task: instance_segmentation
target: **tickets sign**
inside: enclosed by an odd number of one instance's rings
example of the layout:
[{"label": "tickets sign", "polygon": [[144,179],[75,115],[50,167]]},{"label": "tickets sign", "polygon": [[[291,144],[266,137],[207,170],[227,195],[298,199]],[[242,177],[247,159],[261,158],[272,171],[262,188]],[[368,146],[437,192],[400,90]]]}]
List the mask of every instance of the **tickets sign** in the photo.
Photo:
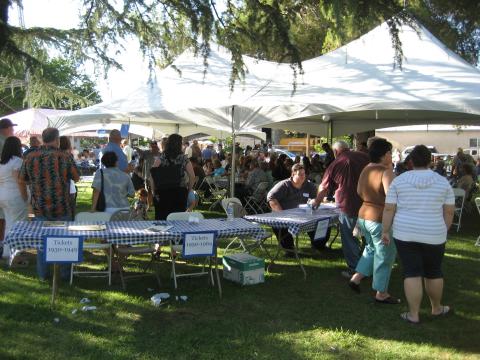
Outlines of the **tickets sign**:
[{"label": "tickets sign", "polygon": [[217,232],[193,232],[191,233],[185,233],[183,236],[183,257],[187,258],[191,257],[210,256],[214,256],[216,249],[216,242]]},{"label": "tickets sign", "polygon": [[83,237],[75,236],[45,236],[43,239],[44,258],[46,263],[75,263],[82,262],[83,246]]}]

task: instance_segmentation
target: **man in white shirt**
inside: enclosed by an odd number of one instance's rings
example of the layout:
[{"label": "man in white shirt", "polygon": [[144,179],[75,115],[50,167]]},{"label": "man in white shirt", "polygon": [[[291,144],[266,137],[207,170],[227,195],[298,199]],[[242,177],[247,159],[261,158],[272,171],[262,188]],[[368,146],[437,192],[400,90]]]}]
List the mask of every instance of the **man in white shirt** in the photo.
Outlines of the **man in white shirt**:
[{"label": "man in white shirt", "polygon": [[127,139],[123,139],[122,142],[122,149],[127,158],[127,162],[130,163],[132,160],[133,153],[133,149],[129,146],[129,140]]}]

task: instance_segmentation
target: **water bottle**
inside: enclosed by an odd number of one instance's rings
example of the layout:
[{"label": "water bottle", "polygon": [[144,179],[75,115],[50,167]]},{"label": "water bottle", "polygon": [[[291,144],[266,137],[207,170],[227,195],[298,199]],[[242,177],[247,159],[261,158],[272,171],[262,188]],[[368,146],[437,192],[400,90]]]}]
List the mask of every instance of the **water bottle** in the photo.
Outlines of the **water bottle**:
[{"label": "water bottle", "polygon": [[229,221],[234,219],[234,207],[232,203],[228,203],[226,211],[227,213],[227,220],[229,220]]}]

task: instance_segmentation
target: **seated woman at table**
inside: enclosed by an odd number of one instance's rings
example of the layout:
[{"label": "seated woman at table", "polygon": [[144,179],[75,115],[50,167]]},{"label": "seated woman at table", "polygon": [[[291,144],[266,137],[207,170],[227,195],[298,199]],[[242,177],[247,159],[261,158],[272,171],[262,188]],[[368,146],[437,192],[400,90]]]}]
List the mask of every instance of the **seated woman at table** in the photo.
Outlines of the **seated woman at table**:
[{"label": "seated woman at table", "polygon": [[214,168],[213,163],[211,159],[206,159],[204,165],[203,164],[203,168],[205,175],[206,176],[212,176],[214,171]]},{"label": "seated woman at table", "polygon": [[118,210],[123,209],[129,209],[130,206],[128,197],[133,197],[135,193],[135,190],[131,179],[129,175],[121,170],[117,167],[118,161],[117,155],[113,152],[106,152],[101,159],[101,163],[106,167],[102,170],[97,170],[95,173],[92,185],[93,190],[92,199],[92,210],[96,211],[98,199],[102,188],[102,171],[103,173],[103,190],[105,198],[106,206],[105,212],[113,213]]},{"label": "seated woman at table", "polygon": [[224,175],[225,173],[225,168],[223,168],[221,163],[220,160],[216,159],[213,160],[213,165],[214,169],[212,175],[214,177],[219,177]]},{"label": "seated woman at table", "polygon": [[458,188],[462,189],[466,192],[465,196],[467,199],[474,183],[473,176],[473,170],[470,164],[462,164],[462,171],[463,175],[458,179],[457,184],[456,184]]},{"label": "seated woman at table", "polygon": [[[18,181],[18,177],[19,171],[22,165],[22,149],[20,140],[16,137],[12,136],[6,139],[0,158],[0,208],[4,211],[6,225],[5,228],[5,236],[9,231],[14,223],[18,221],[27,220],[27,191],[25,183]],[[10,251],[6,245],[3,249],[3,257],[10,257]],[[12,255],[11,260],[14,260]]]},{"label": "seated woman at table", "polygon": [[184,212],[186,208],[188,193],[192,188],[195,181],[195,177],[192,165],[188,157],[182,150],[182,137],[177,134],[171,134],[166,142],[164,151],[156,161],[151,169],[152,185],[154,192],[155,220],[165,220],[170,213],[175,212]]}]

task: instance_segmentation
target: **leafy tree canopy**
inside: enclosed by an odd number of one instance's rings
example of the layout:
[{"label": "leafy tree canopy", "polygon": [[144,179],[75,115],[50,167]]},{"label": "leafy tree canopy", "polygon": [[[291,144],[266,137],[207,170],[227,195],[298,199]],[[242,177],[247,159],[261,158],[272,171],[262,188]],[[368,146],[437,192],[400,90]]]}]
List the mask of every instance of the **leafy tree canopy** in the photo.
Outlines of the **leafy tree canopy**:
[{"label": "leafy tree canopy", "polygon": [[480,2],[468,0],[410,0],[229,0],[224,0],[220,5],[213,0],[79,0],[81,14],[78,26],[68,30],[48,28],[24,28],[13,26],[9,22],[9,11],[13,4],[20,4],[22,0],[0,0],[0,69],[13,63],[19,63],[17,71],[4,76],[11,80],[16,79],[28,69],[33,81],[43,82],[44,91],[54,91],[56,87],[50,87],[43,77],[46,61],[45,49],[55,49],[76,66],[92,60],[98,68],[121,67],[107,50],[123,39],[133,37],[137,39],[143,54],[149,58],[151,66],[170,64],[173,58],[188,47],[192,47],[198,55],[207,57],[211,41],[217,41],[232,52],[232,85],[245,74],[240,54],[249,54],[259,58],[292,63],[293,72],[301,72],[301,61],[333,49],[357,37],[387,19],[390,27],[393,45],[397,51],[396,62],[401,67],[402,52],[396,28],[401,20],[413,23],[413,19],[418,19],[451,48],[472,64],[478,62]]}]

